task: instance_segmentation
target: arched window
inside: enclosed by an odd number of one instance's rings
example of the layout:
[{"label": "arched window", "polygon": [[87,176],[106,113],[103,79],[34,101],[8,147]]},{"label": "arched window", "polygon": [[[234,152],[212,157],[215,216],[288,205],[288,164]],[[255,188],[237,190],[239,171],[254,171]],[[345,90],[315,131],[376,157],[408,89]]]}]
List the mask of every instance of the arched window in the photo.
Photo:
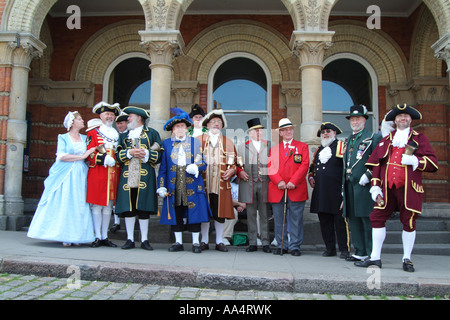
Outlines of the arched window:
[{"label": "arched window", "polygon": [[256,57],[243,54],[233,54],[233,55],[225,57],[218,61],[212,69],[208,84],[210,97],[208,110],[215,108],[223,108],[227,119],[228,129],[237,129],[248,130],[247,121],[253,118],[259,118],[264,127],[270,129],[271,125],[270,112],[271,108],[270,104],[271,86],[270,74],[264,64]]},{"label": "arched window", "polygon": [[371,131],[378,132],[378,127],[377,123],[378,119],[377,114],[378,114],[377,83],[375,74],[368,64],[358,57],[349,54],[345,55],[343,54],[326,61],[322,76],[323,120],[325,122],[329,121],[334,123],[342,129],[343,133],[340,138],[344,138],[351,134],[351,130],[348,119],[344,118],[349,114],[350,106],[358,104],[362,104],[366,106],[369,114],[369,118],[366,122],[366,128]]}]

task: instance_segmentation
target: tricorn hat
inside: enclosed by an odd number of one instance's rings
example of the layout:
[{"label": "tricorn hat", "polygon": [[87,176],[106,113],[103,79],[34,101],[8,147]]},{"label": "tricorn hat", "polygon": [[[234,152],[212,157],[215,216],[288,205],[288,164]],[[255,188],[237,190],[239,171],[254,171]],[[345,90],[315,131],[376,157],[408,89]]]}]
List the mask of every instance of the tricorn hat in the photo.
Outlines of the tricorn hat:
[{"label": "tricorn hat", "polygon": [[198,104],[194,104],[196,105],[193,105],[190,114],[189,112],[189,117],[191,118],[196,115],[198,114],[202,115],[203,118],[205,115],[205,113],[202,107],[201,108]]},{"label": "tricorn hat", "polygon": [[411,116],[412,120],[418,120],[422,119],[422,116],[420,112],[414,108],[406,104],[402,106],[398,105],[391,110],[386,116],[385,120],[388,121],[394,121],[396,116],[403,113],[408,114]]},{"label": "tricorn hat", "polygon": [[133,106],[128,106],[122,110],[126,114],[135,114],[141,116],[145,121],[148,117],[149,119],[149,113],[145,110],[141,108]]},{"label": "tricorn hat", "polygon": [[320,137],[321,133],[322,130],[326,129],[330,129],[336,132],[336,136],[337,135],[342,133],[342,130],[336,125],[330,122],[325,122],[321,124],[320,128],[319,128],[317,133],[317,137]]},{"label": "tricorn hat", "polygon": [[368,113],[366,106],[362,105],[355,105],[350,107],[350,114],[345,118],[349,119],[353,116],[362,116],[368,119],[369,115],[368,117],[367,111]]},{"label": "tricorn hat", "polygon": [[225,115],[222,109],[214,109],[208,113],[205,117],[202,123],[202,126],[206,127],[208,122],[213,118],[217,117],[221,118],[221,119],[223,123],[223,128],[221,129],[225,129],[227,126]]},{"label": "tricorn hat", "polygon": [[193,126],[190,118],[188,114],[183,110],[179,108],[171,108],[170,110],[173,115],[174,113],[174,117],[173,117],[167,121],[163,128],[163,130],[167,131],[171,131],[173,126],[178,123],[185,123],[187,127]]},{"label": "tricorn hat", "polygon": [[116,121],[115,119],[116,122],[127,121],[128,119],[128,114],[122,111],[121,111],[120,115],[116,117]]},{"label": "tricorn hat", "polygon": [[256,129],[263,129],[264,127],[261,123],[259,118],[254,118],[247,121],[248,129],[248,131]]},{"label": "tricorn hat", "polygon": [[98,118],[96,118],[89,120],[87,123],[87,129],[85,131],[87,132],[102,125],[102,120]]},{"label": "tricorn hat", "polygon": [[120,104],[118,103],[111,105],[103,101],[98,103],[93,107],[93,113],[100,114],[107,111],[113,112],[117,117],[119,115],[121,111],[120,108]]}]

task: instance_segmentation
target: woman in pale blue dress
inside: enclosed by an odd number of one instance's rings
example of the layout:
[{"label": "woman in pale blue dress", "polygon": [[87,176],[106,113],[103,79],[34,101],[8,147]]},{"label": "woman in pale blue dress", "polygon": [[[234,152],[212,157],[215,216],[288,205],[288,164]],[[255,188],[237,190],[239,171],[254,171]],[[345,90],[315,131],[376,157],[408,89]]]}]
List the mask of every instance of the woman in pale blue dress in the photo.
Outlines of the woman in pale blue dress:
[{"label": "woman in pale blue dress", "polygon": [[84,121],[76,111],[68,113],[64,120],[64,125],[69,133],[58,135],[57,154],[56,161],[49,170],[49,175],[44,182],[45,188],[29,228],[28,237],[38,239],[62,242],[64,246],[78,245],[82,243],[89,243],[95,240],[91,212],[90,208],[86,201],[87,175],[88,167],[84,160],[96,149],[86,150],[86,136],[79,133],[80,129],[84,128]]}]

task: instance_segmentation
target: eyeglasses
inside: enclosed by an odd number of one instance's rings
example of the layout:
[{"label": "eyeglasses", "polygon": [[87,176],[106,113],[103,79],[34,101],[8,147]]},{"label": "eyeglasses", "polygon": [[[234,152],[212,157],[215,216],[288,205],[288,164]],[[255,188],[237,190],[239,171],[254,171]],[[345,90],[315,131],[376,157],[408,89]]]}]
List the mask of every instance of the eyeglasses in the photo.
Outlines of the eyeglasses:
[{"label": "eyeglasses", "polygon": [[222,121],[220,120],[211,120],[210,123],[213,124],[222,124]]},{"label": "eyeglasses", "polygon": [[328,129],[323,129],[325,130],[321,130],[321,134],[330,133],[334,130]]}]

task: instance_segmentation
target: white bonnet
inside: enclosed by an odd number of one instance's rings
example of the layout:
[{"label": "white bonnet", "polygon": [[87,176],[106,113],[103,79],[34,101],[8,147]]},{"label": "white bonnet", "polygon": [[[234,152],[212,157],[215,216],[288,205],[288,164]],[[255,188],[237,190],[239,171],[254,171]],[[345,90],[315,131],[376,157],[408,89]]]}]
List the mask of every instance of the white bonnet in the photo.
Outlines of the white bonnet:
[{"label": "white bonnet", "polygon": [[75,115],[79,113],[77,111],[71,112],[69,111],[67,115],[65,117],[63,124],[65,128],[69,131],[72,125],[75,118]]}]

